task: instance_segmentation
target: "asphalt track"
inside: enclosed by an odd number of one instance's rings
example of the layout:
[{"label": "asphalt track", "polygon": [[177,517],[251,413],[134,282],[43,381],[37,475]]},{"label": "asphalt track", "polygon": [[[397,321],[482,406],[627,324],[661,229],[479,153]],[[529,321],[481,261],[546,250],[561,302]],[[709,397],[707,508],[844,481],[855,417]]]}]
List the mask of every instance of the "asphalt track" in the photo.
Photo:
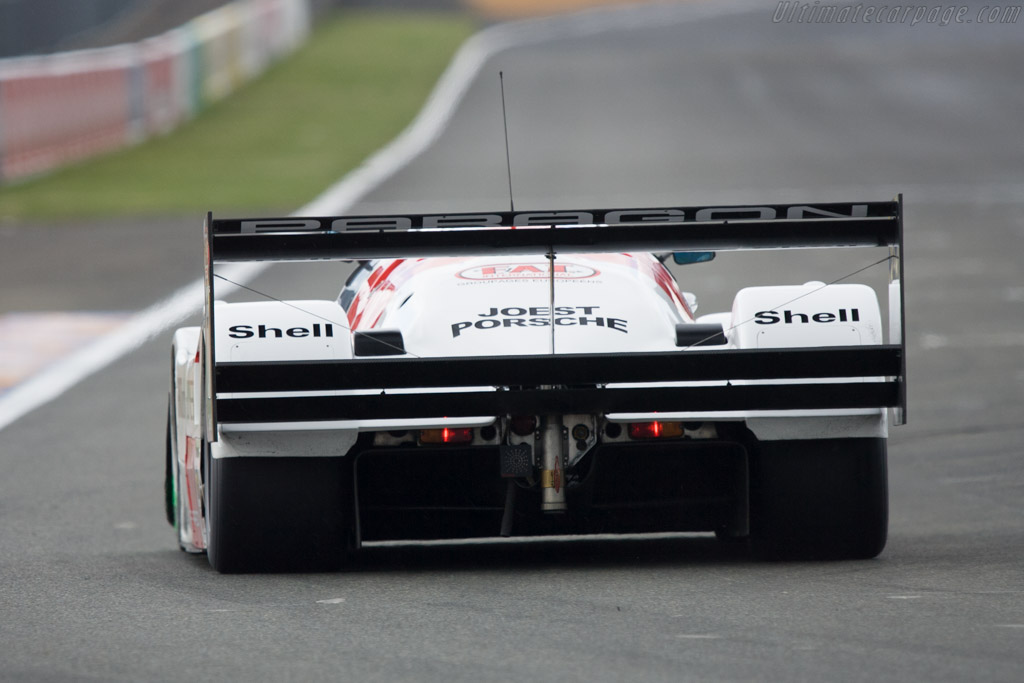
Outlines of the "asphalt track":
[{"label": "asphalt track", "polygon": [[[0,431],[0,679],[13,681],[140,680],[619,681],[731,680],[1014,681],[1024,679],[1024,362],[1024,284],[1019,259],[1024,247],[1024,136],[1020,135],[1024,25],[837,25],[772,23],[773,5],[736,13],[695,4],[630,10],[620,15],[623,29],[548,41],[534,28],[530,45],[502,52],[473,83],[443,135],[418,159],[363,200],[357,210],[494,208],[507,204],[496,71],[505,70],[516,205],[520,208],[733,202],[866,200],[906,193],[910,425],[893,429],[890,444],[891,539],[879,559],[864,562],[768,564],[707,538],[675,537],[589,541],[372,547],[351,571],[333,575],[221,576],[177,549],[161,510],[162,435],[167,359],[167,334]],[[95,310],[140,309],[199,274],[196,221],[109,227],[99,233],[113,249],[144,239],[149,248],[113,279],[75,256],[75,237],[57,228],[44,253],[66,265],[73,287],[45,294]],[[787,254],[728,256],[681,272],[681,280],[701,297],[701,312],[728,308],[735,288],[760,281],[830,280],[872,259],[852,252],[839,258]],[[341,266],[318,266],[309,273],[276,266],[253,284],[277,296],[333,295],[340,285]],[[3,297],[28,295],[5,287]]]}]

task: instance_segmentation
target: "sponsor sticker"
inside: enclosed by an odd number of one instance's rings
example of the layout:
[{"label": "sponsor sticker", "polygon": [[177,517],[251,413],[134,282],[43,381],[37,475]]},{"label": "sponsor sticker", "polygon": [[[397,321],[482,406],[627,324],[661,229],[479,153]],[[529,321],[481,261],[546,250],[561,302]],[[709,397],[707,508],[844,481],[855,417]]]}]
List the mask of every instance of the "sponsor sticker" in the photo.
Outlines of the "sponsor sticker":
[{"label": "sponsor sticker", "polygon": [[827,311],[815,313],[796,312],[791,310],[786,310],[781,313],[773,310],[757,312],[754,317],[754,322],[759,325],[786,324],[802,324],[815,323],[826,324],[836,322],[844,323],[860,321],[860,313],[858,308],[849,309],[841,308],[834,312]]},{"label": "sponsor sticker", "polygon": [[334,326],[329,323],[323,324],[315,323],[310,327],[274,327],[263,324],[257,325],[235,325],[230,327],[228,336],[237,339],[246,339],[255,337],[261,339],[303,338],[308,337],[334,337]]},{"label": "sponsor sticker", "polygon": [[459,337],[467,330],[488,330],[514,328],[549,327],[553,322],[556,327],[588,327],[594,329],[602,328],[622,333],[628,334],[628,320],[608,316],[599,311],[600,306],[555,306],[552,317],[551,308],[546,306],[513,306],[501,308],[493,307],[482,313],[478,314],[476,319],[457,322],[451,325],[453,339]]},{"label": "sponsor sticker", "polygon": [[492,264],[472,267],[457,273],[457,277],[464,280],[481,281],[526,280],[546,280],[553,276],[557,280],[576,280],[592,278],[600,274],[596,269],[583,265],[571,263],[555,263],[553,273],[548,262],[526,263]]}]

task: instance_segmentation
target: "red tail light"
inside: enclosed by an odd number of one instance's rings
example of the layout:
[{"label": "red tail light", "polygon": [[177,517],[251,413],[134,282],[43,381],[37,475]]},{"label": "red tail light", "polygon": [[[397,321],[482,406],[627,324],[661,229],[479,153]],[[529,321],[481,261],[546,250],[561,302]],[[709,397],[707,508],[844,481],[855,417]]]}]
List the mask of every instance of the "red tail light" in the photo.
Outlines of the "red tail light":
[{"label": "red tail light", "polygon": [[678,438],[682,436],[684,431],[681,423],[677,422],[666,422],[652,421],[650,422],[638,422],[629,424],[629,436],[634,439]]},{"label": "red tail light", "polygon": [[510,426],[512,432],[520,436],[526,436],[531,434],[535,431],[537,424],[536,416],[531,415],[524,416],[512,416]]},{"label": "red tail light", "polygon": [[420,431],[420,442],[427,444],[449,444],[468,443],[473,440],[473,432],[472,428],[441,428],[437,429],[426,429]]}]

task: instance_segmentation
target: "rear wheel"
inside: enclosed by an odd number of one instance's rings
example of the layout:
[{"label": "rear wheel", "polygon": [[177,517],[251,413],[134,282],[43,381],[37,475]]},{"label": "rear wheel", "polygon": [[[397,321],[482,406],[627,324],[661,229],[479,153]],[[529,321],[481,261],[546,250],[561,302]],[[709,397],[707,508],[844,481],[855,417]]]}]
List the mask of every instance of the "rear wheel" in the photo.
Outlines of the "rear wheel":
[{"label": "rear wheel", "polygon": [[887,535],[888,511],[886,439],[820,439],[818,440],[761,442],[751,460],[751,534],[755,549],[770,559],[867,559],[877,556],[885,546]]},{"label": "rear wheel", "polygon": [[172,431],[174,427],[173,406],[173,397],[169,396],[165,448],[165,467],[164,498],[166,519],[171,526],[176,526],[176,489],[174,479],[174,454],[172,436]]},{"label": "rear wheel", "polygon": [[280,571],[327,571],[342,568],[352,544],[353,530],[353,503],[349,459],[334,457],[236,457],[212,459],[206,447],[206,513],[209,533],[207,551],[210,564],[221,573]]}]

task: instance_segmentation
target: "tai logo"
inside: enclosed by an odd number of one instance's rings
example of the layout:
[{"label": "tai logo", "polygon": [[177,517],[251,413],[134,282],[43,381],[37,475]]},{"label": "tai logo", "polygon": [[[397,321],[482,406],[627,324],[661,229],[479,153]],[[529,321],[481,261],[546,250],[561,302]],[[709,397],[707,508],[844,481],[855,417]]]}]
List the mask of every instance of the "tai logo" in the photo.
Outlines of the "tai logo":
[{"label": "tai logo", "polygon": [[553,276],[557,280],[583,279],[593,277],[600,273],[594,269],[586,266],[569,263],[555,263],[553,273],[547,263],[521,263],[519,264],[493,264],[469,268],[458,273],[457,278],[468,280],[510,280],[514,279],[545,280]]},{"label": "tai logo", "polygon": [[798,323],[802,324],[811,323],[860,322],[859,309],[840,309],[836,312],[803,313],[786,310],[781,313],[774,311],[762,311],[755,314],[754,318],[755,324],[766,325],[780,323],[789,324]]},{"label": "tai logo", "polygon": [[236,325],[229,328],[229,336],[233,338],[242,339],[257,337],[261,339],[272,338],[279,339],[285,337],[295,338],[314,337],[334,337],[333,325],[329,323],[322,325],[316,322],[311,328],[301,327],[293,327],[286,329],[271,327],[262,324],[255,328],[251,325]]}]

